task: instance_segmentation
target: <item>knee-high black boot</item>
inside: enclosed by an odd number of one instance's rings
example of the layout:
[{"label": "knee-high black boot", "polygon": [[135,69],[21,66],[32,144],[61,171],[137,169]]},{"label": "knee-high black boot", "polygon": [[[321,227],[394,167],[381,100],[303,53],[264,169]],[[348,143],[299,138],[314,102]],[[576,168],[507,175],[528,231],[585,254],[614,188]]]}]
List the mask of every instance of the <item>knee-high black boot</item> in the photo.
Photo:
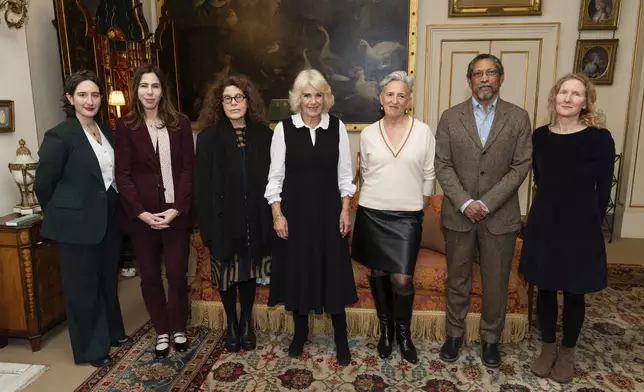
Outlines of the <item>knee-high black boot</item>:
[{"label": "knee-high black boot", "polygon": [[301,315],[295,309],[293,312],[293,317],[295,330],[293,340],[290,345],[288,353],[289,357],[296,358],[302,355],[305,342],[308,338],[308,314]]},{"label": "knee-high black boot", "polygon": [[246,350],[252,350],[256,348],[256,337],[253,324],[252,313],[256,290],[256,283],[254,279],[252,279],[242,283],[238,283],[241,310],[240,315],[240,339],[242,347]]},{"label": "knee-high black boot", "polygon": [[227,331],[225,347],[229,352],[235,352],[239,351],[240,347],[239,326],[238,322],[236,305],[237,299],[237,288],[235,284],[224,291],[219,291],[222,302],[225,310],[227,322]]},{"label": "knee-high black boot", "polygon": [[411,331],[410,327],[413,308],[414,292],[413,289],[409,295],[401,295],[394,292],[393,297],[394,318],[396,333],[396,339],[400,347],[401,355],[405,360],[413,364],[418,362],[417,352],[411,338]]},{"label": "knee-high black boot", "polygon": [[341,314],[333,314],[331,315],[334,332],[334,340],[336,347],[336,359],[339,365],[346,366],[350,364],[351,360],[351,355],[348,344],[347,324],[346,319],[346,312]]},{"label": "knee-high black boot", "polygon": [[392,351],[394,334],[394,324],[392,312],[392,288],[390,276],[386,276],[370,277],[370,287],[375,304],[380,326],[380,337],[378,345],[378,353],[380,358],[384,359],[389,357]]}]

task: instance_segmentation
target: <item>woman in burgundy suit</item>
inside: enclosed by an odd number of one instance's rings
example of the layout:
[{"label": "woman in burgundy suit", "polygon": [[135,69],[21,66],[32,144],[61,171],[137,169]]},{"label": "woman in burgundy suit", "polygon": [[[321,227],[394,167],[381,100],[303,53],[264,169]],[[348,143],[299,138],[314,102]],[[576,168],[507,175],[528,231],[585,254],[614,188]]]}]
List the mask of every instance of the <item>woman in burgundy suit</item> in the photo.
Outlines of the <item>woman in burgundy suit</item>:
[{"label": "woman in burgundy suit", "polygon": [[[194,154],[194,145],[189,120],[175,110],[168,97],[168,85],[161,71],[155,66],[147,64],[138,69],[134,75],[130,93],[129,113],[116,123],[115,153],[116,181],[120,191],[120,197],[127,215],[125,228],[130,236],[140,273],[142,294],[153,325],[157,333],[156,356],[161,359],[168,355],[170,346],[170,334],[176,351],[183,352],[187,349],[186,327],[188,315],[188,292],[186,276],[189,253],[189,236],[192,223],[190,216]],[[167,302],[161,275],[162,256],[165,261],[168,289]]]}]

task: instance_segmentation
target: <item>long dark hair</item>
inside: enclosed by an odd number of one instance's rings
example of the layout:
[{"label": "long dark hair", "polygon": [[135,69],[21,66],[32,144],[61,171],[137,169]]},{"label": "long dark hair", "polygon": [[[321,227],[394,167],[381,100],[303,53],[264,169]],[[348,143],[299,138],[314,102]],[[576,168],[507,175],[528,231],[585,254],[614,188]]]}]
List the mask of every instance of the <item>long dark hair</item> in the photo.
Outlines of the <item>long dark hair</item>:
[{"label": "long dark hair", "polygon": [[[85,81],[90,81],[94,83],[98,86],[101,98],[101,108],[104,100],[104,88],[99,78],[94,72],[83,69],[76,72],[68,76],[65,80],[63,92],[62,97],[61,95],[62,108],[68,117],[73,117],[76,115],[74,106],[68,101],[67,94],[73,96],[79,84]],[[99,106],[99,110],[97,113],[101,112]]]},{"label": "long dark hair", "polygon": [[169,130],[177,130],[179,127],[179,120],[180,114],[174,107],[169,96],[170,93],[167,80],[163,72],[156,66],[152,64],[145,64],[137,69],[134,74],[130,88],[130,93],[129,112],[124,118],[126,126],[133,130],[145,126],[145,111],[143,106],[138,97],[138,89],[142,76],[149,73],[154,73],[160,81],[161,87],[161,97],[158,106],[158,117],[164,126]]},{"label": "long dark hair", "polygon": [[247,103],[247,110],[245,117],[255,124],[267,124],[266,111],[263,99],[252,82],[245,75],[234,75],[226,78],[217,83],[211,84],[207,89],[199,116],[196,124],[195,129],[200,131],[209,125],[217,123],[221,120],[226,117],[223,107],[222,97],[225,89],[229,86],[234,86],[240,89],[246,97]]}]

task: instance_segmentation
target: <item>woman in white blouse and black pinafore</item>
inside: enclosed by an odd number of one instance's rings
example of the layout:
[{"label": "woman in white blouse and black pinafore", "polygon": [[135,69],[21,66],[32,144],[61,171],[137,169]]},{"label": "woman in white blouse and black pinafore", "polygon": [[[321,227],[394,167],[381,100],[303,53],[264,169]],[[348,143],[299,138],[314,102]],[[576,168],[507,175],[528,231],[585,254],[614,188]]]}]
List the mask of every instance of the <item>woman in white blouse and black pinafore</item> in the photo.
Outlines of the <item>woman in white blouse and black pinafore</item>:
[{"label": "woman in white blouse and black pinafore", "polygon": [[433,193],[435,175],[434,168],[435,139],[428,125],[405,114],[411,103],[413,79],[403,71],[395,71],[384,78],[380,84],[381,90],[380,99],[385,116],[377,122],[368,126],[362,131],[360,142],[362,180],[352,244],[352,258],[371,269],[370,284],[380,323],[379,356],[384,359],[391,355],[395,323],[396,339],[400,346],[402,358],[412,363],[419,361],[411,337],[410,327],[414,297],[413,276],[421,239],[424,201]]},{"label": "woman in white blouse and black pinafore", "polygon": [[351,357],[348,345],[345,306],[358,302],[348,246],[350,226],[349,200],[356,190],[352,183],[351,162],[347,131],[341,120],[327,113],[335,101],[330,87],[319,71],[311,69],[300,72],[289,94],[290,108],[296,113],[276,126],[272,140],[269,179],[265,195],[272,208],[274,227],[279,239],[273,250],[273,258],[268,306],[284,303],[286,311],[292,311],[296,332],[289,348],[289,357],[299,357],[303,352],[304,344],[308,336],[308,312],[330,313],[333,323],[337,362],[344,367],[350,363]]}]

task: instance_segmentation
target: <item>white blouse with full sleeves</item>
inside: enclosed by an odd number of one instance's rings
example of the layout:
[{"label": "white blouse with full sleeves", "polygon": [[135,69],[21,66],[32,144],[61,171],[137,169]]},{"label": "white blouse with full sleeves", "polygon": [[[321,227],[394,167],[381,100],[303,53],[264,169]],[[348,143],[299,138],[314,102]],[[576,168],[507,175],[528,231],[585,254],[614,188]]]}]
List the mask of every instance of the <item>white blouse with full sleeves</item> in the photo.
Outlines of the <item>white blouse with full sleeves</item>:
[{"label": "white blouse with full sleeves", "polygon": [[381,120],[368,126],[362,131],[360,139],[360,160],[362,181],[358,205],[373,209],[395,211],[418,211],[423,209],[423,196],[431,196],[434,190],[435,170],[434,172],[435,138],[429,126],[423,122],[416,119],[409,118],[409,127],[397,149],[390,143]]},{"label": "white blouse with full sleeves", "polygon": [[[282,187],[285,175],[285,166],[286,148],[283,125],[280,121],[274,129],[271,147],[271,162],[269,171],[268,182],[265,193],[265,197],[270,205],[275,202],[281,202],[281,197]],[[348,135],[346,128],[342,121],[339,121],[339,146],[338,173],[338,186],[341,197],[349,196],[350,198],[355,193],[356,187],[352,182],[353,181],[352,168]],[[310,127],[304,123],[300,113],[290,116],[296,128],[308,127],[313,145],[315,145],[315,128]],[[328,129],[330,117],[328,113],[322,113],[319,128]]]}]

